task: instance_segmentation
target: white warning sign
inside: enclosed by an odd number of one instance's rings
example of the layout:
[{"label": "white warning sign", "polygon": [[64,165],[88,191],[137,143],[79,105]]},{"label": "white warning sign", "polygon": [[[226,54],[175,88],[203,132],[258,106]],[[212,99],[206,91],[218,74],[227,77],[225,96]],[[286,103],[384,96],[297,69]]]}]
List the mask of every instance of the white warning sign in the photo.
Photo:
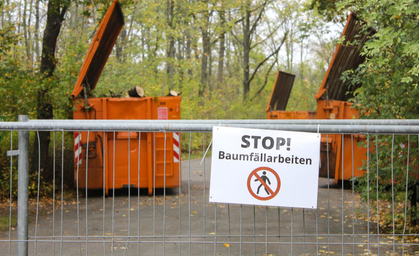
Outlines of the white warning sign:
[{"label": "white warning sign", "polygon": [[231,203],[259,205],[308,208],[317,208],[318,183],[320,151],[320,134],[296,132],[220,127],[213,127],[213,141],[210,190],[210,202]]}]

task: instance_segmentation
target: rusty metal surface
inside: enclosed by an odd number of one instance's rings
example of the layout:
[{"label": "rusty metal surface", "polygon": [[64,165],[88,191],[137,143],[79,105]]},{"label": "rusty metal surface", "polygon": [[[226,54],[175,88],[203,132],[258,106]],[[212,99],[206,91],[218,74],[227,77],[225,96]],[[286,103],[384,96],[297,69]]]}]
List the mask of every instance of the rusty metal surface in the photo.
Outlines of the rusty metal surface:
[{"label": "rusty metal surface", "polygon": [[343,72],[351,69],[353,70],[357,68],[360,64],[364,62],[365,58],[360,55],[360,51],[369,37],[376,32],[371,30],[367,33],[362,33],[361,29],[362,25],[361,21],[357,19],[355,15],[351,14],[348,18],[347,23],[342,34],[345,39],[343,44],[338,44],[328,70],[325,76],[319,91],[316,96],[317,99],[326,99],[326,97],[331,100],[335,100],[346,101],[353,97],[353,92],[361,85],[354,85],[352,86],[342,81],[341,79]]},{"label": "rusty metal surface", "polygon": [[94,89],[97,83],[113,47],[115,44],[124,23],[124,17],[119,2],[114,0],[112,4],[107,11],[100,24],[93,38],[87,54],[85,58],[74,89],[71,95],[72,98],[76,98],[82,91],[84,86],[85,87],[90,90]]},{"label": "rusty metal surface", "polygon": [[266,111],[285,110],[290,96],[294,81],[295,77],[295,75],[287,73],[280,71],[278,71],[278,72],[274,87],[271,94],[270,100],[267,107]]}]

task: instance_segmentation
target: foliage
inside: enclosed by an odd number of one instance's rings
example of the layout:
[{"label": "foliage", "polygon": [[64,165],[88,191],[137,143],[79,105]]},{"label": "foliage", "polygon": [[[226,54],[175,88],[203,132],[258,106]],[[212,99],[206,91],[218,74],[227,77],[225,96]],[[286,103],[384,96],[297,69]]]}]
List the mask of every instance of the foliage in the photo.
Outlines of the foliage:
[{"label": "foliage", "polygon": [[[369,163],[365,162],[364,166],[366,173],[363,177],[357,179],[361,194],[364,198],[368,197],[373,200],[382,199],[392,199],[393,196],[398,201],[404,201],[406,193],[406,184],[409,185],[416,180],[419,174],[418,169],[419,160],[416,156],[418,152],[418,138],[415,136],[407,136],[377,135],[370,139],[370,145],[364,145],[371,148],[371,152],[369,152]],[[377,189],[381,198],[377,198],[376,193]]]},{"label": "foliage", "polygon": [[14,33],[15,27],[12,25],[8,25],[10,26],[6,26],[0,29],[0,51],[1,55],[3,55],[7,53],[10,49],[15,41]]},{"label": "foliage", "polygon": [[[410,136],[376,135],[369,137],[369,144],[364,146],[371,148],[369,155],[369,160],[365,162],[363,167],[365,172],[363,176],[355,179],[355,189],[365,201],[369,201],[375,208],[379,205],[380,218],[379,223],[384,232],[391,231],[393,227],[393,211],[394,213],[394,219],[397,224],[396,227],[397,232],[401,232],[404,226],[405,219],[407,223],[407,228],[418,228],[409,224],[415,222],[417,217],[413,215],[415,205],[411,205],[410,198],[419,176],[419,160],[417,156],[419,152],[417,136]],[[412,213],[405,216],[405,207],[409,208]]]},{"label": "foliage", "polygon": [[182,160],[187,160],[191,159],[202,158],[206,152],[206,157],[211,156],[211,151],[210,149],[207,153],[208,146],[209,148],[211,141],[212,143],[212,137],[211,133],[182,133],[181,136],[181,140],[182,146],[181,144],[182,155],[181,153]]},{"label": "foliage", "polygon": [[[352,84],[361,84],[360,88],[356,90],[353,101],[362,118],[375,119],[417,119],[419,115],[418,93],[419,69],[419,2],[412,0],[357,1],[351,0],[345,0],[340,3],[339,7],[343,9],[349,8],[355,12],[358,18],[364,22],[363,31],[375,30],[375,34],[366,42],[361,54],[367,59],[357,69],[347,72],[344,77]],[[358,187],[364,197],[368,195],[373,199],[375,190],[379,189],[382,199],[389,200],[403,201],[406,189],[406,176],[412,184],[417,179],[418,171],[418,160],[416,156],[418,152],[418,142],[416,137],[407,138],[402,136],[395,137],[389,136],[378,139],[377,148],[373,148],[370,153],[371,159],[378,159],[379,167],[375,163],[365,164],[364,169],[377,170],[378,174],[371,171],[361,178]],[[409,176],[406,175],[409,168]]]},{"label": "foliage", "polygon": [[381,1],[377,3],[373,1],[367,1],[361,5],[354,1],[346,1],[346,5],[351,5],[361,20],[365,22],[364,28],[377,30],[373,37],[367,41],[361,53],[366,57],[366,61],[356,70],[349,77],[352,83],[361,83],[362,87],[356,91],[356,103],[363,117],[375,119],[380,118],[406,119],[419,118],[418,110],[419,106],[417,97],[419,77],[419,9],[419,2],[407,0]]},{"label": "foliage", "polygon": [[[12,168],[10,168],[9,159],[0,158],[0,183],[1,187],[0,192],[0,198],[5,199],[5,198],[9,199],[11,195],[13,201],[14,200],[17,199],[17,195],[18,191],[17,187],[18,185],[18,171],[16,167],[17,165],[17,156],[13,160]],[[34,172],[34,173],[29,174],[29,180],[28,193],[29,197],[33,198],[37,196],[38,192],[38,174]],[[51,184],[43,184],[41,175],[41,185],[39,188],[39,196],[42,197],[51,194],[52,188]],[[10,196],[10,192],[12,193]]]},{"label": "foliage", "polygon": [[36,92],[38,79],[31,67],[24,62],[25,56],[19,52],[13,52],[12,49],[15,45],[18,39],[12,36],[15,29],[12,25],[3,29],[0,34],[0,42],[2,42],[0,61],[0,103],[0,112],[2,117],[7,120],[17,120],[18,113],[26,113],[31,115],[35,112]]},{"label": "foliage", "polygon": [[335,0],[311,0],[310,4],[308,6],[309,9],[316,10],[322,15],[326,17],[326,19],[332,21],[342,22],[346,19],[345,15],[342,15],[343,11],[339,9],[339,4],[338,6],[339,1]]}]

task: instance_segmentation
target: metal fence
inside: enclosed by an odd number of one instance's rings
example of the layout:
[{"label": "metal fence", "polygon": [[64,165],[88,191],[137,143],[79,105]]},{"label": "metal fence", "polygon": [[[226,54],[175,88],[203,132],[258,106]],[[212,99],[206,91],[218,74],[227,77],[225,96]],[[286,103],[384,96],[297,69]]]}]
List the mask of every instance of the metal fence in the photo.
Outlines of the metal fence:
[{"label": "metal fence", "polygon": [[[418,171],[418,153],[419,120],[203,120],[191,121],[149,120],[137,121],[97,120],[93,121],[71,120],[29,120],[22,115],[17,122],[1,122],[0,127],[4,138],[11,139],[8,152],[9,162],[2,165],[2,177],[8,177],[10,181],[2,180],[2,184],[9,184],[11,197],[3,200],[0,216],[7,223],[5,230],[0,231],[0,249],[3,255],[228,255],[412,255],[419,254],[419,239],[416,208],[417,179],[413,178]],[[362,134],[366,139],[367,155],[365,159],[367,182],[354,179],[336,183],[334,179],[319,177],[318,209],[309,209],[209,203],[209,184],[211,172],[211,164],[209,156],[202,158],[210,147],[212,126],[223,126],[323,133],[323,135],[344,134],[351,136],[352,152],[356,143],[353,136]],[[152,189],[151,195],[147,190],[130,188],[89,190],[86,177],[86,186],[63,189],[66,166],[73,172],[73,162],[65,163],[66,138],[72,138],[74,131],[100,132],[114,136],[116,131],[132,132],[152,134],[153,140],[159,132],[166,139],[168,133],[179,132],[182,139],[182,156],[179,187],[172,189]],[[37,140],[40,131],[51,131],[51,152],[54,169],[52,182],[48,184],[41,180],[44,163],[40,162],[36,170],[30,170],[30,139]],[[371,178],[379,172],[388,172],[389,178],[376,179],[375,184],[371,184]],[[46,187],[51,189],[41,196],[40,191]],[[18,187],[14,180],[18,169]],[[127,171],[140,172],[139,168]],[[365,187],[361,190],[355,190],[361,185]],[[89,165],[89,157],[83,160]],[[3,146],[9,142],[3,139]],[[191,157],[197,153],[200,157]],[[127,162],[131,161],[128,153]]]}]

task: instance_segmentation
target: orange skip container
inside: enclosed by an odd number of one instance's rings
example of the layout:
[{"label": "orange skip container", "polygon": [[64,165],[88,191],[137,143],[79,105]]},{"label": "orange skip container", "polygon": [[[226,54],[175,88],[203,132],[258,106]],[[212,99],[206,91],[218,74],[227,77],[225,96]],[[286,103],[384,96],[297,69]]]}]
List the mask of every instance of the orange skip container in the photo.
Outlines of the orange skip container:
[{"label": "orange skip container", "polygon": [[[97,189],[105,188],[106,194],[110,189],[129,188],[147,188],[150,195],[154,188],[174,188],[179,186],[181,181],[180,174],[180,133],[126,132],[122,131],[110,132],[74,132],[75,150],[75,159],[74,170],[75,180],[78,188]],[[86,120],[116,120],[123,122],[130,119],[138,120],[142,119],[153,120],[180,119],[180,96],[155,97],[109,98],[87,98],[88,92],[93,90],[101,74],[118,36],[124,22],[123,16],[119,2],[115,0],[109,8],[102,20],[91,43],[72,94],[74,106],[73,119]]]}]

